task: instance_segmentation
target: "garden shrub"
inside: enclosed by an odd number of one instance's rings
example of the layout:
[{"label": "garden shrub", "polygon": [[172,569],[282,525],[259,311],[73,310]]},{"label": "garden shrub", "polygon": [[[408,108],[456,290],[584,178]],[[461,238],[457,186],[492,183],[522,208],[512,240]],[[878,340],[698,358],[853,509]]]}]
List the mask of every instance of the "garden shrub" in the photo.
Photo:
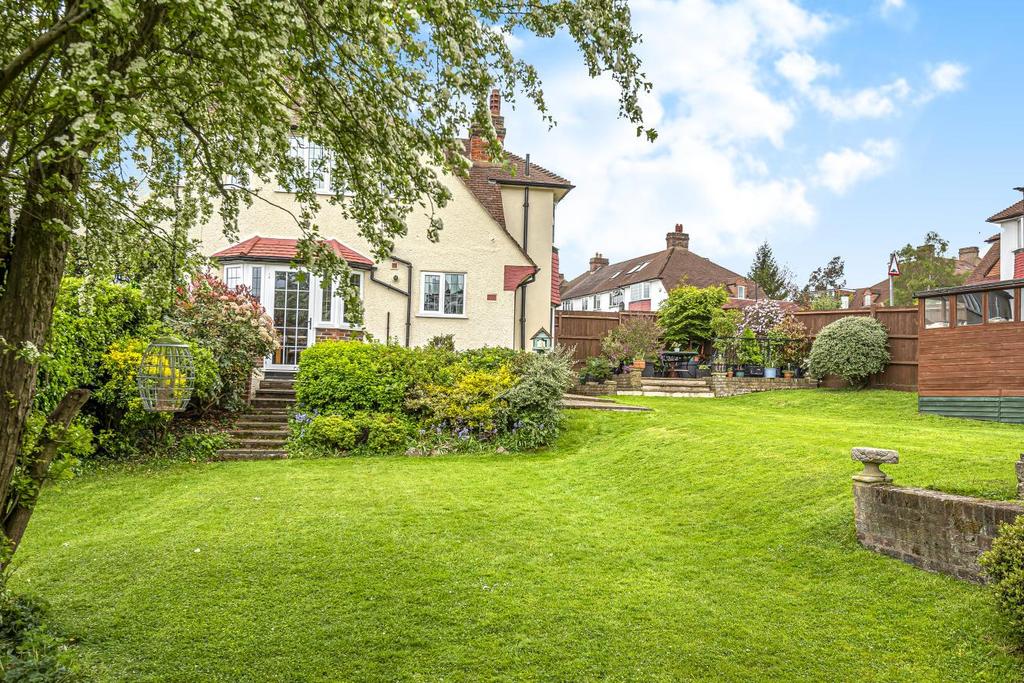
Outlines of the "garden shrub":
[{"label": "garden shrub", "polygon": [[602,353],[617,365],[621,362],[628,363],[638,358],[646,360],[654,360],[658,351],[663,347],[662,340],[663,331],[655,320],[644,318],[634,318],[609,331],[602,340]]},{"label": "garden shrub", "polygon": [[405,418],[391,414],[379,413],[364,413],[356,416],[355,421],[363,441],[363,449],[371,454],[386,454],[398,452],[404,448],[412,431],[411,425]]},{"label": "garden shrub", "polygon": [[979,561],[986,575],[990,580],[998,608],[1008,619],[1015,635],[1019,641],[1024,642],[1024,517],[1019,517],[1014,523],[1001,525],[997,536],[994,540],[991,549],[980,556]]},{"label": "garden shrub", "polygon": [[300,452],[321,456],[328,456],[358,452],[370,454],[387,454],[396,452],[404,447],[412,428],[405,419],[392,414],[360,412],[350,416],[332,415],[321,415],[306,419],[302,417],[298,419],[299,426],[297,442]]},{"label": "garden shrub", "polygon": [[48,608],[38,600],[13,594],[6,586],[6,576],[0,580],[0,670],[4,681],[57,682],[79,680],[75,658],[75,652],[64,637],[51,625],[47,617]]},{"label": "garden shrub", "polygon": [[498,430],[494,419],[502,408],[503,394],[516,382],[508,366],[502,366],[495,370],[471,370],[460,376],[451,384],[429,384],[424,387],[422,398],[411,400],[409,406],[422,412],[424,424],[430,427],[440,426],[444,429],[456,432],[467,430],[473,434],[494,434]]},{"label": "garden shrub", "polygon": [[725,289],[719,286],[700,288],[684,285],[674,288],[658,310],[658,321],[664,331],[664,339],[667,344],[682,346],[693,344],[700,344],[712,338],[712,321],[717,312],[728,301],[728,295]]},{"label": "garden shrub", "polygon": [[211,352],[217,364],[220,379],[215,404],[219,407],[235,411],[245,405],[248,380],[254,367],[278,347],[277,335],[272,322],[259,303],[245,287],[230,288],[218,278],[204,275],[196,278],[188,289],[182,292],[173,312],[171,326],[178,333]]},{"label": "garden shrub", "polygon": [[510,450],[527,450],[539,447],[551,442],[560,431],[564,418],[561,407],[561,399],[567,389],[571,387],[574,379],[571,367],[571,356],[565,348],[558,347],[553,351],[544,355],[529,353],[521,354],[518,365],[519,381],[504,394],[504,414],[500,415],[499,440]]},{"label": "garden shrub", "polygon": [[457,362],[472,370],[494,370],[513,363],[523,352],[503,347],[485,347],[463,351],[458,354]]},{"label": "garden shrub", "polygon": [[310,413],[350,415],[359,411],[381,412],[398,414],[403,411],[406,395],[421,372],[427,371],[422,355],[400,346],[365,343],[358,341],[323,341],[304,351],[300,358],[299,369],[295,384],[296,395],[300,410]]},{"label": "garden shrub", "polygon": [[323,415],[312,418],[307,427],[304,436],[306,443],[315,449],[327,452],[348,452],[356,446],[360,433],[360,429],[352,418],[338,415]]},{"label": "garden shrub", "polygon": [[612,371],[607,358],[595,356],[595,357],[588,358],[580,372],[579,377],[581,383],[585,383],[588,381],[603,382],[612,377]]},{"label": "garden shrub", "polygon": [[869,377],[884,370],[890,358],[887,346],[887,332],[885,327],[874,318],[849,316],[842,318],[828,325],[821,330],[812,345],[808,365],[811,374],[820,378],[829,375],[839,376],[855,386],[865,386]]}]

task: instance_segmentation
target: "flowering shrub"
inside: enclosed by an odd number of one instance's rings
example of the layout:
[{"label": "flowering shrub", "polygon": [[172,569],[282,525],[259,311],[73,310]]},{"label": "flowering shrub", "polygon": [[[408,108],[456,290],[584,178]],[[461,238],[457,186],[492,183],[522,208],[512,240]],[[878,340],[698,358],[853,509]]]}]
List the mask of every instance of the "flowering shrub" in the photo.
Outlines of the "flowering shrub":
[{"label": "flowering shrub", "polygon": [[221,384],[216,402],[219,407],[235,410],[244,403],[246,386],[253,368],[260,360],[278,348],[277,336],[273,323],[260,304],[245,287],[230,288],[217,278],[205,275],[195,278],[188,289],[180,291],[171,324],[176,331],[210,351],[217,362]]},{"label": "flowering shrub", "polygon": [[656,321],[646,318],[634,318],[610,331],[602,340],[602,353],[616,364],[620,362],[630,362],[637,358],[642,358],[646,360],[653,360],[663,345],[661,339],[663,331]]},{"label": "flowering shrub", "polygon": [[782,323],[786,316],[785,312],[777,301],[765,299],[758,301],[744,309],[741,329],[750,330],[758,337],[767,336],[769,332]]}]

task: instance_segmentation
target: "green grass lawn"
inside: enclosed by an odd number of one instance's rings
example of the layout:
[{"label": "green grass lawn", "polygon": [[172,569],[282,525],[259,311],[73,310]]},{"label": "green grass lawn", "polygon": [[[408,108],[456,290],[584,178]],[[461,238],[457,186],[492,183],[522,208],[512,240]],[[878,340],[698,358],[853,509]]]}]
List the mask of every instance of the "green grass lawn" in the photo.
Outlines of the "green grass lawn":
[{"label": "green grass lawn", "polygon": [[59,624],[80,640],[82,653],[99,678],[130,680],[634,680],[1019,680],[1022,668],[983,588],[925,572],[859,548],[853,531],[850,446],[896,447],[903,462],[887,468],[898,483],[1008,498],[1014,493],[1013,462],[1021,449],[1024,427],[917,416],[914,394],[799,391],[714,400],[634,399],[657,410],[641,414],[576,412],[557,447],[537,455],[366,458],[179,466],[93,474],[45,494],[16,560],[15,589],[47,597]]}]

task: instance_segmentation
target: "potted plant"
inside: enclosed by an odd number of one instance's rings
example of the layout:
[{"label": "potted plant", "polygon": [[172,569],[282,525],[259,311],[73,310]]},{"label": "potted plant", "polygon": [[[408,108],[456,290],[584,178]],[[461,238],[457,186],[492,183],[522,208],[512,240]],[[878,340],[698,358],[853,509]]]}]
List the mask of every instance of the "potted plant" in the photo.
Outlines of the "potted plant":
[{"label": "potted plant", "polygon": [[698,366],[698,377],[709,377],[711,374],[711,366],[707,364],[702,364]]},{"label": "potted plant", "polygon": [[806,329],[794,316],[788,315],[772,331],[771,335],[777,340],[778,348],[778,356],[784,367],[783,375],[787,380],[800,375],[800,368],[803,364],[807,356],[809,345],[809,340]]},{"label": "potted plant", "polygon": [[744,375],[737,372],[737,376],[742,376],[749,373],[753,375],[756,368],[762,365],[763,361],[760,347],[753,331],[749,328],[744,331],[739,340],[738,360],[743,367]]}]

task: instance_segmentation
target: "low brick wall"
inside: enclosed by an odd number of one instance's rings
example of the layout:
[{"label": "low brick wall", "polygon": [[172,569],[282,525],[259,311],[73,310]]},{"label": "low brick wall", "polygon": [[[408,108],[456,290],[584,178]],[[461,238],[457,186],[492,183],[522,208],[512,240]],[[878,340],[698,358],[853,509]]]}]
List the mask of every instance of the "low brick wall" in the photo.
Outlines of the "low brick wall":
[{"label": "low brick wall", "polygon": [[617,392],[617,383],[613,380],[609,380],[602,383],[593,383],[581,384],[577,383],[574,387],[570,389],[568,393],[587,396],[592,396],[615,395]]},{"label": "low brick wall", "polygon": [[710,381],[711,388],[716,397],[732,396],[762,391],[768,391],[794,389],[807,389],[816,388],[818,384],[816,380],[809,378],[798,379],[749,377],[728,377],[723,374],[713,374]]},{"label": "low brick wall", "polygon": [[976,582],[983,581],[977,557],[990,548],[1001,522],[1013,522],[1024,510],[1024,506],[1007,502],[999,502],[920,489],[899,487],[888,484],[873,484],[854,482],[854,509],[857,538],[864,547],[896,558],[921,568]]}]

